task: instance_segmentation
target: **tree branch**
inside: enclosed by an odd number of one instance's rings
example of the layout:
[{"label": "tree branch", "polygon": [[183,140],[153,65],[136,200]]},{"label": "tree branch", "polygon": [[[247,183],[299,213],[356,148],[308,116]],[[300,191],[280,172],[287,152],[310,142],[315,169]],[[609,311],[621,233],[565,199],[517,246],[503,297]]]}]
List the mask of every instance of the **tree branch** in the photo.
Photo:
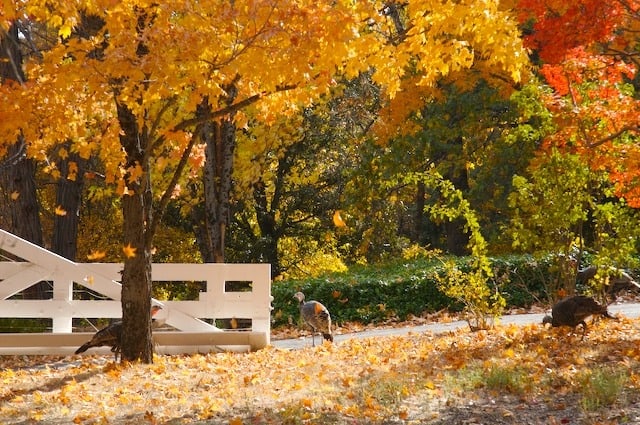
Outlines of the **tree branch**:
[{"label": "tree branch", "polygon": [[183,121],[174,127],[174,131],[184,131],[207,121],[213,120],[238,111],[250,105],[271,94],[283,91],[291,90],[298,87],[295,85],[286,85],[275,88],[277,89],[273,92],[267,93],[265,92],[256,94],[223,108],[189,119]]},{"label": "tree branch", "polygon": [[161,220],[175,188],[188,162],[189,157],[198,137],[192,136],[188,144],[183,153],[171,179],[157,206],[154,210],[153,216],[147,232],[148,238],[153,236]]},{"label": "tree branch", "polygon": [[587,148],[595,148],[604,144],[620,136],[624,133],[628,131],[640,131],[640,125],[636,124],[637,125],[631,125],[623,127],[622,129],[601,139],[594,142],[591,142],[585,133],[585,137],[587,140]]}]

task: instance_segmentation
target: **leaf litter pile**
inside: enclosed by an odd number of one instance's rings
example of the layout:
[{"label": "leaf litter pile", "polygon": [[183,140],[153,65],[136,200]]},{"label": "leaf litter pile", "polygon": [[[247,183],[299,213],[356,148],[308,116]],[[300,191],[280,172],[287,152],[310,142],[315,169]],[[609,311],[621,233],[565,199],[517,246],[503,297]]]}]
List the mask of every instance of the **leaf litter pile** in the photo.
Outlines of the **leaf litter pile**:
[{"label": "leaf litter pile", "polygon": [[640,423],[640,321],[623,318],[617,321],[601,320],[591,324],[584,340],[566,328],[545,329],[541,325],[499,326],[490,331],[472,332],[461,330],[445,334],[417,333],[401,336],[355,339],[296,350],[287,350],[271,347],[251,353],[215,353],[203,355],[156,356],[153,364],[118,364],[108,356],[52,358],[15,356],[1,358],[0,423],[13,424],[341,424],[609,424]]}]

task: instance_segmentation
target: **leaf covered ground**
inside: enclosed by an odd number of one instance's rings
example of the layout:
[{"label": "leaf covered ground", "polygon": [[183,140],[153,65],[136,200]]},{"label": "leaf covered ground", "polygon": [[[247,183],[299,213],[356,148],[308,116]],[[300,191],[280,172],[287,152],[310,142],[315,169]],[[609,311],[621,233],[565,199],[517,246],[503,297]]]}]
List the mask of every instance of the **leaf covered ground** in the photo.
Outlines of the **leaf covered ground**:
[{"label": "leaf covered ground", "polygon": [[14,356],[1,358],[0,423],[9,424],[296,424],[611,424],[640,422],[640,321],[623,318],[617,321],[601,320],[591,324],[585,340],[565,329],[545,329],[540,325],[500,326],[490,331],[471,332],[462,330],[446,334],[425,333],[379,338],[355,339],[292,351],[271,347],[252,353],[224,353],[182,356],[157,356],[152,364],[115,364],[110,356],[51,358]]}]

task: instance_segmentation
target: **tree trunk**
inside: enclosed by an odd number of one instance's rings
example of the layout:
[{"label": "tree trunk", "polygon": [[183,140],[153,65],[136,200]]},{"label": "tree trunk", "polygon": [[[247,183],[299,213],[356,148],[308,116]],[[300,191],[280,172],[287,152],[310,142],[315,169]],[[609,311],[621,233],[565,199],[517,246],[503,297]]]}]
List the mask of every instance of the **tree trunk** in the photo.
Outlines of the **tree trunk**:
[{"label": "tree trunk", "polygon": [[[56,205],[60,207],[65,211],[64,215],[55,214],[54,223],[52,242],[52,251],[72,261],[76,261],[77,245],[77,237],[84,178],[84,166],[85,160],[75,153],[69,153],[68,157],[60,159],[57,163],[61,176],[57,182]],[[71,163],[77,166],[76,170],[70,169]]]},{"label": "tree trunk", "polygon": [[446,240],[446,250],[451,254],[457,256],[464,256],[469,255],[469,250],[467,246],[469,242],[469,235],[464,231],[465,219],[456,219],[451,221],[446,221],[443,225],[445,230]]},{"label": "tree trunk", "polygon": [[[35,181],[36,163],[26,157],[25,141],[20,136],[9,149],[6,156],[0,163],[0,224],[6,230],[39,246],[43,246],[43,239]],[[0,40],[0,83],[4,84],[8,81],[20,83],[24,82],[24,75],[22,71],[22,57],[19,47],[18,28],[14,23]],[[22,292],[25,298],[38,299],[47,298],[48,284],[41,282]]]},{"label": "tree trunk", "polygon": [[279,202],[277,198],[272,200],[270,209],[264,183],[260,181],[254,185],[254,193],[253,198],[255,202],[256,218],[260,232],[260,236],[263,242],[261,246],[265,261],[271,264],[271,277],[274,278],[282,273],[278,252],[278,246],[281,235],[277,225],[275,217]]},{"label": "tree trunk", "polygon": [[[17,236],[39,246],[43,246],[43,237],[40,216],[39,203],[37,196],[35,177],[36,169],[36,163],[32,160],[25,157],[24,144],[21,140],[9,148],[8,157],[15,160],[0,166],[0,180],[2,227]],[[40,282],[23,291],[22,296],[26,299],[47,299],[52,297],[48,282]]]},{"label": "tree trunk", "polygon": [[[150,138],[146,124],[139,128],[137,118],[130,108],[118,101],[120,93],[116,87],[114,94],[119,124],[121,129],[120,142],[126,154],[124,182],[125,190],[122,199],[124,252],[125,258],[122,279],[121,305],[122,310],[121,361],[139,361],[146,363],[153,363],[153,348],[151,332],[151,310],[152,278],[151,273],[152,257],[151,253],[153,236],[156,227],[152,224],[153,212],[153,198],[150,173]],[[139,8],[136,31],[142,40],[145,28],[152,24],[155,16],[143,8]],[[136,53],[139,58],[146,56],[149,48],[141,41],[136,45]]]},{"label": "tree trunk", "polygon": [[425,239],[423,234],[425,225],[425,198],[426,190],[424,182],[418,182],[415,200],[416,209],[415,214],[415,219],[413,229],[413,233],[411,238],[413,242],[421,244]]},{"label": "tree trunk", "polygon": [[[457,256],[464,256],[470,254],[468,246],[470,234],[465,229],[466,221],[462,218],[458,218],[451,221],[446,221],[443,225],[446,238],[446,250],[451,254]],[[459,190],[466,196],[469,191],[469,185],[467,169],[461,168],[451,170],[445,177],[449,179],[454,185]],[[463,145],[463,141],[458,137],[456,144]]]},{"label": "tree trunk", "polygon": [[[191,209],[190,216],[197,245],[204,263],[214,263],[213,245],[206,225],[205,214],[205,209],[203,205],[194,205]],[[194,198],[198,196],[197,193],[191,194]]]},{"label": "tree trunk", "polygon": [[[233,121],[234,113],[217,121],[210,121],[200,127],[199,137],[206,145],[205,155],[206,159],[203,176],[205,205],[204,220],[207,236],[205,240],[210,254],[202,257],[210,258],[217,263],[224,263],[224,258],[226,229],[230,218],[230,197],[232,186],[232,179],[234,155],[236,143],[236,129]],[[227,104],[232,104],[236,95],[236,88],[232,85],[227,88]],[[210,107],[206,98],[198,108],[198,114],[210,114]]]},{"label": "tree trunk", "polygon": [[24,74],[22,70],[22,55],[20,51],[19,45],[18,28],[15,22],[0,39],[0,82],[4,83],[5,80],[9,80],[20,83],[24,82]]},{"label": "tree trunk", "polygon": [[150,315],[152,282],[151,275],[151,253],[152,233],[149,227],[152,216],[152,199],[149,161],[145,156],[149,143],[145,129],[139,131],[135,116],[126,106],[118,105],[118,116],[122,132],[120,140],[127,155],[125,169],[131,170],[139,166],[143,173],[139,176],[124,175],[126,191],[122,199],[122,206],[124,225],[124,239],[125,259],[122,277],[122,294],[121,298],[123,327],[121,342],[121,361],[141,361],[145,363],[153,363],[153,350],[151,332],[151,319]]},{"label": "tree trunk", "polygon": [[0,182],[3,192],[3,199],[5,203],[7,212],[6,221],[7,230],[35,244],[42,246],[43,242],[42,232],[39,214],[39,204],[37,199],[35,178],[36,166],[34,161],[25,157],[24,144],[20,141],[9,148],[8,157],[16,159],[10,163],[4,164],[0,171]]}]

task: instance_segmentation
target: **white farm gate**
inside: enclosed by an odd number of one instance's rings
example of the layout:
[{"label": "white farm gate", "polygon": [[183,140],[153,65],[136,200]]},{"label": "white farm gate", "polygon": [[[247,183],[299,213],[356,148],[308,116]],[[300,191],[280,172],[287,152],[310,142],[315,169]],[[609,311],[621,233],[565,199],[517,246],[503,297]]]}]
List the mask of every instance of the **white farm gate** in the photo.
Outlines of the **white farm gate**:
[{"label": "white farm gate", "polygon": [[[10,254],[19,261],[0,261],[0,318],[48,318],[52,320],[51,332],[29,333],[0,333],[0,354],[72,354],[77,347],[91,338],[94,332],[72,332],[72,318],[121,318],[121,272],[124,265],[115,263],[76,263],[0,229],[0,251]],[[157,282],[201,282],[203,289],[195,301],[151,301],[164,307],[156,316],[157,321],[169,326],[170,330],[153,331],[153,337],[157,353],[168,354],[217,351],[222,347],[229,349],[259,349],[269,345],[271,304],[270,264],[192,264],[158,263],[152,265],[152,281]],[[48,282],[52,288],[52,298],[44,300],[22,299],[14,295],[40,282]],[[223,330],[211,324],[216,319],[234,319],[233,323],[243,319],[250,319],[251,329]],[[105,299],[84,300],[74,297],[74,282],[100,295]],[[108,348],[92,349],[88,353],[108,352]]]}]

